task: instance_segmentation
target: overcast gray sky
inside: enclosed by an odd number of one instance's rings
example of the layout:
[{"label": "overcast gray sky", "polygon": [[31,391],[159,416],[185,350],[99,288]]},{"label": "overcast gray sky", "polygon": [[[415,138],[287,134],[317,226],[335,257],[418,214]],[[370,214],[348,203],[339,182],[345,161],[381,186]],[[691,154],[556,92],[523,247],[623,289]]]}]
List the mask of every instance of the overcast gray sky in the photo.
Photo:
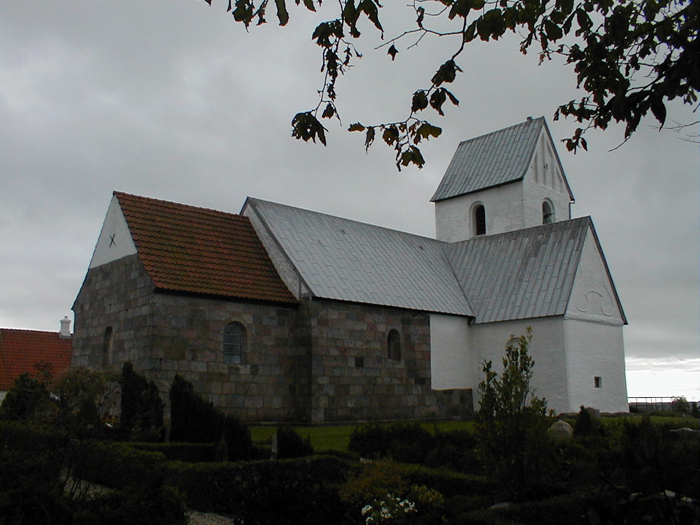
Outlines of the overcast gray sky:
[{"label": "overcast gray sky", "polygon": [[[292,7],[290,25],[281,29],[270,12],[270,24],[247,31],[226,14],[223,0],[210,7],[198,0],[28,0],[3,4],[0,13],[0,326],[58,331],[58,320],[70,311],[84,277],[113,190],[237,213],[248,195],[433,237],[434,212],[429,200],[460,141],[521,122],[528,116],[546,116],[555,141],[570,135],[576,124],[551,120],[556,106],[576,96],[574,71],[556,60],[539,67],[536,55],[521,56],[513,35],[497,43],[473,43],[457,62],[463,70],[452,90],[462,103],[433,122],[444,127],[443,137],[423,146],[427,167],[396,172],[392,151],[378,142],[366,155],[361,134],[344,131],[351,122],[375,123],[406,118],[412,92],[426,86],[436,67],[452,55],[451,43],[425,41],[410,51],[403,44],[394,63],[383,51],[373,52],[378,36],[368,25],[357,45],[364,56],[338,85],[342,126],[329,121],[328,148],[292,140],[289,123],[296,112],[313,108],[322,81],[319,50],[309,37],[321,17]],[[630,380],[630,395],[684,395],[700,398],[699,271],[699,147],[667,131],[659,132],[652,118],[643,121],[637,134],[621,148],[622,126],[588,134],[589,151],[573,155],[558,147],[575,198],[574,216],[592,216],[630,323],[625,332],[629,376],[670,370],[675,383],[661,389],[645,376],[639,387]],[[383,15],[388,37],[411,25],[411,11],[397,4]],[[670,105],[668,121],[691,122],[699,118],[690,106]]]}]

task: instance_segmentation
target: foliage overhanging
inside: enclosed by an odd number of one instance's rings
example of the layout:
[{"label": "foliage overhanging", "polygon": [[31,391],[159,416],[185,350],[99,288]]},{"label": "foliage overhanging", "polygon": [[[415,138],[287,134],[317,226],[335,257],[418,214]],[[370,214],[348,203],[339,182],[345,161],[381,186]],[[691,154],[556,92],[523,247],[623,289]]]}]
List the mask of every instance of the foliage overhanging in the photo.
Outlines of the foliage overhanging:
[{"label": "foliage overhanging", "polygon": [[[508,30],[521,36],[520,51],[525,54],[535,45],[542,61],[558,55],[573,66],[582,97],[558,105],[553,118],[572,117],[580,126],[565,142],[568,150],[588,149],[584,134],[590,128],[606,129],[611,121],[625,123],[625,140],[634,133],[645,115],[652,113],[662,128],[666,120],[666,104],[676,98],[695,106],[700,88],[699,3],[693,0],[414,0],[407,6],[415,12],[415,26],[387,40],[383,46],[393,61],[399,53],[397,45],[407,40],[411,48],[427,36],[448,38],[453,48],[452,57],[439,66],[427,86],[414,91],[407,119],[368,125],[357,122],[349,126],[349,131],[364,132],[366,149],[370,147],[378,136],[395,151],[397,168],[411,164],[422,167],[425,162],[418,145],[423,141],[438,137],[443,130],[421,117],[428,107],[443,116],[445,103],[458,105],[459,101],[447,88],[462,71],[456,61],[469,42],[499,40]],[[321,49],[324,79],[316,108],[296,114],[292,121],[292,135],[296,138],[326,144],[326,130],[321,119],[338,118],[336,82],[347,71],[353,60],[361,57],[353,42],[362,36],[357,24],[366,20],[384,37],[381,19],[383,7],[378,0],[338,0],[336,18],[319,23],[311,37]],[[247,28],[265,23],[269,0],[228,0],[228,11]],[[274,7],[279,24],[285,26],[290,18],[288,0],[275,0]],[[322,0],[294,0],[297,5],[315,13]],[[453,21],[457,28],[450,31],[438,29],[445,18]]]}]

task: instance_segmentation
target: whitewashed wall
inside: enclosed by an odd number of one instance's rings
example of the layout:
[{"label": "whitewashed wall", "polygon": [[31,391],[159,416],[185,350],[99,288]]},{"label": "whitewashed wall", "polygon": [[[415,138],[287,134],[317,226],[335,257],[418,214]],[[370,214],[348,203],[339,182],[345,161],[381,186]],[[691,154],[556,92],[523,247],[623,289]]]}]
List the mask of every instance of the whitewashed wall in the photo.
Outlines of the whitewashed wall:
[{"label": "whitewashed wall", "polygon": [[[628,412],[628,407],[622,327],[588,321],[570,319],[565,321],[565,333],[567,348],[567,371],[569,379],[570,403],[568,411],[577,412],[580,406],[594,407],[603,412]],[[594,377],[601,377],[601,388],[595,388]]]},{"label": "whitewashed wall", "polygon": [[523,206],[524,214],[523,224],[527,227],[542,225],[542,204],[544,199],[548,199],[554,207],[554,221],[556,222],[570,219],[570,204],[571,200],[562,169],[547,133],[543,130],[541,134],[527,173],[523,181],[523,187],[524,202]]},{"label": "whitewashed wall", "polygon": [[516,230],[523,228],[523,196],[522,183],[512,183],[491,189],[449,199],[435,203],[436,231],[436,239],[448,242],[456,242],[469,239],[474,236],[475,227],[473,223],[472,208],[477,202],[484,205],[486,216],[486,235]]},{"label": "whitewashed wall", "polygon": [[136,248],[132,238],[122,211],[116,196],[113,196],[109,207],[90,263],[89,268],[94,268],[129,255],[136,254]]},{"label": "whitewashed wall", "polygon": [[529,352],[535,362],[531,386],[536,389],[536,395],[547,399],[548,407],[558,412],[568,411],[569,399],[563,318],[559,317],[547,318],[531,319],[523,321],[511,321],[470,326],[472,347],[478,364],[473,379],[475,391],[475,409],[478,408],[478,394],[475,389],[479,381],[483,380],[482,363],[488,360],[492,361],[494,369],[500,373],[502,369],[502,359],[505,354],[505,349],[512,336],[518,337],[525,334],[528,326],[532,328],[532,340]]},{"label": "whitewashed wall", "polygon": [[473,352],[470,351],[469,338],[469,327],[466,318],[455,316],[430,314],[431,361],[431,385],[434,390],[473,388],[473,369],[475,364]]},{"label": "whitewashed wall", "polygon": [[[569,388],[572,402],[569,409],[576,412],[581,405],[593,407],[606,412],[628,411],[623,332],[623,318],[614,295],[614,291],[593,235],[589,234],[585,242],[565,320],[565,327],[568,355]],[[594,377],[601,377],[601,388],[595,388]]]},{"label": "whitewashed wall", "polygon": [[466,240],[474,236],[474,228],[472,209],[476,203],[483,203],[486,213],[486,234],[489,235],[542,225],[542,202],[547,198],[554,207],[555,221],[570,220],[570,204],[571,200],[560,163],[547,133],[543,129],[523,180],[442,201],[435,203],[436,225],[436,238],[448,242],[456,242]]}]

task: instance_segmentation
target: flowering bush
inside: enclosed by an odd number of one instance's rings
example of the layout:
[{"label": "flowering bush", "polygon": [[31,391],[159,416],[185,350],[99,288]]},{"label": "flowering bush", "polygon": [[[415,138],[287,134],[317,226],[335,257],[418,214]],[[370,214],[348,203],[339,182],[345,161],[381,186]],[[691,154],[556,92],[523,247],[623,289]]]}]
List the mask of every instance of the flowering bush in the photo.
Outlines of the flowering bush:
[{"label": "flowering bush", "polygon": [[367,525],[373,525],[395,523],[404,523],[408,514],[416,512],[415,504],[409,500],[401,498],[392,494],[387,494],[384,498],[377,500],[370,504],[364,506],[361,511]]}]

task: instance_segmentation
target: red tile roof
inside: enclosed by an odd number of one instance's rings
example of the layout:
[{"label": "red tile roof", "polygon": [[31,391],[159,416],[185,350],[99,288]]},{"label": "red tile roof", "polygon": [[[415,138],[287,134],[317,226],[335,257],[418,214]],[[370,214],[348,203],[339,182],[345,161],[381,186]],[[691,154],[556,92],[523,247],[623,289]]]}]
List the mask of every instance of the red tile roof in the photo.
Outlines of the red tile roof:
[{"label": "red tile roof", "polygon": [[122,193],[115,192],[142,262],[157,289],[164,290],[214,295],[242,299],[288,303],[298,302],[281,279],[248,218],[238,215]]},{"label": "red tile roof", "polygon": [[24,372],[36,377],[39,370],[37,364],[49,364],[54,376],[70,366],[72,353],[72,338],[61,338],[57,332],[49,332],[15,329],[0,328],[0,391],[7,391],[12,387],[16,378]]}]

